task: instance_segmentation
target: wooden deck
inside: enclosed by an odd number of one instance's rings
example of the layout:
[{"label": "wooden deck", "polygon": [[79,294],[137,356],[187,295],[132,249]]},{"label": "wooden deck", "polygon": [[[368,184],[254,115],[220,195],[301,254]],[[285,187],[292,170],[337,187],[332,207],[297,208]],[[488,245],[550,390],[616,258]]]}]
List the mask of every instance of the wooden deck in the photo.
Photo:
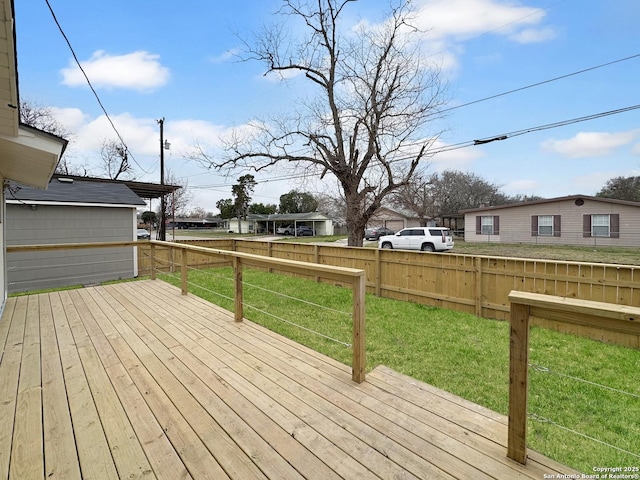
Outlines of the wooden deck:
[{"label": "wooden deck", "polygon": [[169,479],[350,479],[373,478],[396,479],[543,479],[545,474],[577,473],[531,451],[526,467],[506,458],[506,417],[380,366],[371,372],[363,384],[352,383],[350,368],[247,321],[235,324],[231,314],[162,282],[149,280],[8,299],[0,325],[0,479],[107,479],[160,478]]}]

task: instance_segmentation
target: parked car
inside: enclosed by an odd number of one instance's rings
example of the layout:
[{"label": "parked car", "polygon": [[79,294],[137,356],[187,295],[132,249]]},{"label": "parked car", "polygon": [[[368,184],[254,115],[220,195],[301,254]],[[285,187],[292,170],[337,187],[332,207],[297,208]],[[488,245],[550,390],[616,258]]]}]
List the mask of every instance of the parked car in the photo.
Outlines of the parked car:
[{"label": "parked car", "polygon": [[145,229],[137,229],[137,239],[140,240],[149,240],[151,236],[149,231]]},{"label": "parked car", "polygon": [[374,228],[369,228],[365,230],[365,240],[378,240],[380,236],[389,235],[394,235],[395,232],[385,227],[378,227]]},{"label": "parked car", "polygon": [[379,248],[388,249],[421,250],[429,252],[450,250],[455,246],[449,229],[444,227],[412,227],[403,229],[394,235],[383,236],[379,238],[378,243]]},{"label": "parked car", "polygon": [[312,228],[307,226],[300,226],[296,228],[296,236],[313,236],[314,232]]},{"label": "parked car", "polygon": [[276,234],[285,235],[292,235],[295,233],[295,229],[293,225],[289,225],[285,226],[281,226],[276,229]]}]

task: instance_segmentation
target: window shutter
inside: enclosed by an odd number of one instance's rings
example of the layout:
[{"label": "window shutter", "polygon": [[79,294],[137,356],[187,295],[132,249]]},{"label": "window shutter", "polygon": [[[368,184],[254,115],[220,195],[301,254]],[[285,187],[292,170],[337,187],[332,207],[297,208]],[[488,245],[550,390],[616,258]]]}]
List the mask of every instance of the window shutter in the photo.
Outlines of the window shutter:
[{"label": "window shutter", "polygon": [[481,216],[476,216],[476,235],[480,235],[482,234],[481,225]]},{"label": "window shutter", "polygon": [[610,237],[613,238],[619,238],[620,230],[620,225],[619,214],[611,214],[610,217]]},{"label": "window shutter", "polygon": [[499,216],[494,216],[493,219],[493,234],[495,235],[499,235]]},{"label": "window shutter", "polygon": [[538,236],[538,216],[534,216],[531,216],[531,236]]},{"label": "window shutter", "polygon": [[583,237],[588,238],[586,237],[591,237],[591,215],[587,214],[583,215]]},{"label": "window shutter", "polygon": [[559,215],[554,215],[553,220],[553,225],[554,237],[560,237],[561,235],[561,216]]}]

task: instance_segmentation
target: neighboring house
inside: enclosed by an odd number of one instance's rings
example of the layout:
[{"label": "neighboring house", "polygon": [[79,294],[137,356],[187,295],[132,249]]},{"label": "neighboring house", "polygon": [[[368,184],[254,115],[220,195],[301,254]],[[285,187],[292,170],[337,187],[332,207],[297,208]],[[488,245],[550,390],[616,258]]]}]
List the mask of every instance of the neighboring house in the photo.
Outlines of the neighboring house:
[{"label": "neighboring house", "polygon": [[562,197],[466,210],[462,211],[466,227],[464,237],[466,242],[490,242],[581,245],[624,246],[640,246],[640,203],[581,195],[574,195]]},{"label": "neighboring house", "polygon": [[[16,60],[13,0],[0,0],[0,181],[13,180],[38,188],[45,189],[68,142],[63,139],[19,123],[19,98],[17,80],[17,64]],[[3,310],[7,294],[6,263],[6,248],[5,193],[3,188],[0,194],[0,243],[2,250],[0,257],[0,292],[3,296],[0,311]]]},{"label": "neighboring house", "polygon": [[[46,191],[11,182],[6,192],[6,245],[58,244],[67,243],[93,243],[136,240],[137,208],[145,206],[145,202],[123,183],[99,182],[61,177],[52,179]],[[9,292],[15,292],[65,286],[89,284],[137,276],[137,249],[133,247],[106,248],[10,253],[7,258]]]},{"label": "neighboring house", "polygon": [[[293,225],[294,227],[303,226],[307,226],[313,229],[316,235],[321,236],[334,235],[333,221],[324,214],[315,212],[309,213],[287,214],[248,214],[246,220],[241,220],[241,233],[275,233],[278,227]],[[233,218],[229,220],[229,231],[235,233],[239,233],[238,222],[238,218]]]},{"label": "neighboring house", "polygon": [[438,222],[437,219],[431,218],[427,220],[426,225],[422,225],[420,220],[413,212],[394,210],[387,207],[380,207],[367,223],[367,228],[372,228],[380,226],[383,226],[397,232],[404,228],[424,226],[437,226]]}]

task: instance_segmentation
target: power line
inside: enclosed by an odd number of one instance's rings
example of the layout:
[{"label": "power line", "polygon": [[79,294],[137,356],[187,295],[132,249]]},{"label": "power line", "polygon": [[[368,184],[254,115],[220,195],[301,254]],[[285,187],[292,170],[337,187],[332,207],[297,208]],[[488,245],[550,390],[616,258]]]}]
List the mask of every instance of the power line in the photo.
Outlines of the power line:
[{"label": "power line", "polygon": [[86,81],[104,114],[129,156],[144,173],[149,174],[138,162],[128,148],[123,138],[112,120],[90,80],[87,74],[81,64],[69,40],[57,18],[57,17],[49,1],[50,0],[45,0],[53,19],[71,52],[75,62],[82,73]]},{"label": "power line", "polygon": [[584,69],[574,72],[549,79],[504,92],[480,99],[437,111],[433,115],[439,114],[478,103],[497,98],[503,96],[539,86],[559,80],[591,71],[618,63],[640,57],[639,53],[634,55],[630,56],[602,64]]}]

